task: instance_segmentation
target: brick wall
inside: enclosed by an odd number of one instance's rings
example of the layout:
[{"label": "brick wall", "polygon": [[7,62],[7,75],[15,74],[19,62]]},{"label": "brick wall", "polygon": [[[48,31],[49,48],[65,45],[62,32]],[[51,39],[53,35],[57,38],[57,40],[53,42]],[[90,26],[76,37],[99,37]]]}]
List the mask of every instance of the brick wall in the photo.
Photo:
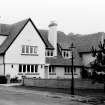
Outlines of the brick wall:
[{"label": "brick wall", "polygon": [[[27,86],[31,86],[42,87],[57,88],[70,88],[71,82],[71,80],[69,79],[43,79],[29,78],[24,78],[24,85]],[[74,83],[75,83],[75,88],[82,89],[103,89],[103,84],[97,84],[99,83],[93,84],[92,84],[90,80],[84,80],[76,79]]]}]

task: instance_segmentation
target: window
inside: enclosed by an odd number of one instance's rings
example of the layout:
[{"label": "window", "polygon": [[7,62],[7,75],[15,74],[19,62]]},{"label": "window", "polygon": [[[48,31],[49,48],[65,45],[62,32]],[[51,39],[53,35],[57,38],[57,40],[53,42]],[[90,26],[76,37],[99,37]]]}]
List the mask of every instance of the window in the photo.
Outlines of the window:
[{"label": "window", "polygon": [[26,46],[26,53],[29,53],[29,46]]},{"label": "window", "polygon": [[34,72],[34,65],[31,65],[31,72]]},{"label": "window", "polygon": [[35,72],[38,72],[38,65],[35,65]]},{"label": "window", "polygon": [[29,54],[33,55],[31,54],[37,55],[38,53],[37,54],[38,50],[38,47],[37,46],[33,46],[23,45],[22,48],[22,54]]},{"label": "window", "polygon": [[71,74],[71,70],[70,67],[65,67],[64,72],[65,75]]},{"label": "window", "polygon": [[30,65],[27,65],[27,72],[30,72]]},{"label": "window", "polygon": [[68,50],[62,50],[62,56],[65,58],[71,58],[71,52]]},{"label": "window", "polygon": [[38,65],[27,65],[23,64],[25,65],[20,64],[19,67],[19,73],[26,73],[27,74],[32,73],[36,74],[37,73],[38,75]]},{"label": "window", "polygon": [[51,50],[47,49],[45,53],[46,56],[49,57],[53,56],[53,50],[49,49]]},{"label": "window", "polygon": [[33,52],[33,48],[34,47],[30,46],[30,51],[31,55]]},{"label": "window", "polygon": [[74,67],[74,72],[76,75],[76,67]]},{"label": "window", "polygon": [[22,49],[22,53],[25,53],[25,46],[23,44]]},{"label": "window", "polygon": [[49,75],[56,75],[55,68],[54,66],[51,67],[50,65],[49,70]]},{"label": "window", "polygon": [[22,70],[22,65],[19,65],[19,71],[21,74]]},{"label": "window", "polygon": [[26,72],[26,65],[23,65],[23,72]]}]

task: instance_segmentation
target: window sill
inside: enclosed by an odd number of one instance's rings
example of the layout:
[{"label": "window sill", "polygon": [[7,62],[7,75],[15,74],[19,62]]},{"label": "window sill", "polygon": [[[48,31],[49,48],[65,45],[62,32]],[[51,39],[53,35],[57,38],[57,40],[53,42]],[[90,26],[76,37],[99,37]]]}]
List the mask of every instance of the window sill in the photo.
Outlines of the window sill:
[{"label": "window sill", "polygon": [[53,56],[44,56],[47,57],[55,57]]},{"label": "window sill", "polygon": [[27,54],[23,53],[20,55],[25,55],[28,56],[26,55],[33,56],[38,56],[38,54]]},{"label": "window sill", "polygon": [[[73,74],[69,73],[67,74],[63,74],[66,75],[71,75]],[[74,73],[73,75],[77,75],[79,74]]]},{"label": "window sill", "polygon": [[39,73],[18,73],[18,75],[24,75],[22,74],[27,75],[39,75]]}]

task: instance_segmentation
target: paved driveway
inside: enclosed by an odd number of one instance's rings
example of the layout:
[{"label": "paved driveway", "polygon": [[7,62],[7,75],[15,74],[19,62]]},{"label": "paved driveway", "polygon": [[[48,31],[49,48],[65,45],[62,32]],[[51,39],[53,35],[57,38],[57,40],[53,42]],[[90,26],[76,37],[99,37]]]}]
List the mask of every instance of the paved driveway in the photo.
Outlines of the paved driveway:
[{"label": "paved driveway", "polygon": [[72,101],[70,97],[62,94],[55,94],[46,92],[34,91],[29,90],[21,89],[10,87],[0,86],[0,105],[88,105],[80,102],[74,101]]}]

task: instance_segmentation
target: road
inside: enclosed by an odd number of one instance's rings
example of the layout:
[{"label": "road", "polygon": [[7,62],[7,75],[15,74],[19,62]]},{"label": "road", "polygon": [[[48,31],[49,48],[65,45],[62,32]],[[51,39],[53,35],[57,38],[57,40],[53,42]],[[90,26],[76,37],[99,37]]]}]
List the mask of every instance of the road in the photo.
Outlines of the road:
[{"label": "road", "polygon": [[0,105],[86,105],[88,104],[83,104],[83,103],[72,101],[66,96],[65,97],[61,95],[56,95],[52,93],[41,92],[35,91],[30,91],[22,89],[15,88],[11,87],[8,87],[0,86]]}]

